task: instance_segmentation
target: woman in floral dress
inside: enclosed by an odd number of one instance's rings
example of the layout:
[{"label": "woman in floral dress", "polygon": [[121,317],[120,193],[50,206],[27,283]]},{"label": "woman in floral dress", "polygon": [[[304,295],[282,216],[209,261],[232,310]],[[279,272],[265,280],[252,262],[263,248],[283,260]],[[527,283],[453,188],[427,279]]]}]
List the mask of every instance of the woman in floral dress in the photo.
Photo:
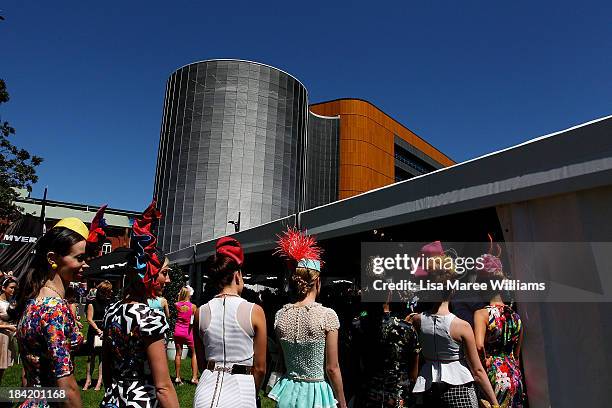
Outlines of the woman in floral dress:
[{"label": "woman in floral dress", "polygon": [[[516,408],[523,408],[523,387],[519,359],[523,333],[522,321],[519,315],[509,306],[505,304],[499,292],[491,292],[490,304],[474,313],[474,327],[476,344],[491,383],[501,406]],[[484,261],[480,273],[480,281],[504,280],[505,276],[502,269],[502,264],[498,257],[490,254],[482,255]]]},{"label": "woman in floral dress", "polygon": [[[70,354],[83,342],[83,337],[78,328],[77,323],[65,299],[66,290],[71,282],[82,278],[83,269],[87,267],[85,260],[85,242],[89,231],[83,222],[75,218],[68,218],[60,221],[37,242],[35,255],[30,268],[21,281],[21,289],[17,303],[17,312],[20,317],[16,333],[28,387],[60,387],[66,391],[64,403],[64,407],[81,407],[81,398],[74,374],[74,365]],[[49,402],[45,399],[30,399],[21,404],[22,408],[41,407],[50,407]]]},{"label": "woman in floral dress", "polygon": [[155,200],[134,223],[131,241],[132,255],[128,260],[125,294],[122,300],[110,306],[105,315],[103,326],[103,378],[105,386],[105,395],[99,407],[104,408],[132,407],[143,408],[178,408],[178,399],[169,374],[163,334],[170,330],[164,314],[150,308],[147,303],[147,298],[160,296],[166,283],[170,281],[168,276],[169,270],[168,259],[155,248],[156,238],[152,233],[153,223],[162,216],[155,208]]}]

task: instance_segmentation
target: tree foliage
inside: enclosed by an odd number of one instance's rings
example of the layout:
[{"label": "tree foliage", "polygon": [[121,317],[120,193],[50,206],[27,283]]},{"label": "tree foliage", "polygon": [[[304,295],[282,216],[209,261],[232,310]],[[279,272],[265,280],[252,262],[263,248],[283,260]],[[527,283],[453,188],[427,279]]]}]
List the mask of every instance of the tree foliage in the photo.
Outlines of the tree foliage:
[{"label": "tree foliage", "polygon": [[170,314],[169,321],[170,333],[174,333],[174,329],[178,313],[174,305],[178,300],[178,296],[181,289],[186,284],[184,274],[180,266],[171,263],[169,275],[170,282],[165,285],[163,295],[166,299],[168,303]]},{"label": "tree foliage", "polygon": [[[43,159],[35,155],[31,155],[27,150],[19,148],[12,144],[9,138],[15,135],[15,130],[9,123],[0,117],[0,218],[12,220],[16,219],[19,215],[18,209],[13,201],[19,196],[15,188],[31,190],[33,184],[37,182],[36,167],[42,163]],[[4,80],[0,79],[0,104],[8,102],[10,97]]]}]

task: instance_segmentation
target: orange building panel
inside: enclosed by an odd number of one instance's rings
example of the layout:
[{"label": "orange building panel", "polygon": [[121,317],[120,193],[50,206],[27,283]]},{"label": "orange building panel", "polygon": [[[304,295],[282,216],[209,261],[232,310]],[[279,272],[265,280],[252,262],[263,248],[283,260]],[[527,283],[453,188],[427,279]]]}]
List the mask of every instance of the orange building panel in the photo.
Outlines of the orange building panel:
[{"label": "orange building panel", "polygon": [[367,101],[356,99],[341,99],[337,100],[310,105],[310,111],[316,114],[326,116],[340,116],[340,150],[339,177],[339,199],[347,198],[364,192],[391,184],[395,182],[395,162],[394,141],[396,135],[443,166],[449,166],[455,164],[451,159],[435,148],[398,122]]}]

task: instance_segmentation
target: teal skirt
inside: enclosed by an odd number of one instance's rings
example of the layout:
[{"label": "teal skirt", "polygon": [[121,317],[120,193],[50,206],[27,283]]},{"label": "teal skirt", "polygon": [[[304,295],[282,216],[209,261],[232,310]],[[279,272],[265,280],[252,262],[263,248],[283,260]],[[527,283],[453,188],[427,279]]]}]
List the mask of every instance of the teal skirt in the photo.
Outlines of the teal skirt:
[{"label": "teal skirt", "polygon": [[324,381],[311,382],[301,381],[295,381],[284,376],[275,385],[269,393],[268,397],[276,401],[278,408],[331,408],[337,406],[337,402],[334,397],[333,391],[330,385]]}]

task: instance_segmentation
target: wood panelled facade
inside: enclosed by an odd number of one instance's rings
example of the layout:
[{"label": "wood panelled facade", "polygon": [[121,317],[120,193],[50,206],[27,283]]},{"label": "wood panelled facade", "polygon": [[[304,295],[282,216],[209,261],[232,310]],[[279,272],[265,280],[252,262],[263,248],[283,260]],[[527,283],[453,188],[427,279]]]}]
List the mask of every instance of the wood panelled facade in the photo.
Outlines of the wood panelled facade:
[{"label": "wood panelled facade", "polygon": [[339,192],[339,199],[347,198],[364,192],[391,184],[395,182],[395,165],[394,140],[396,135],[444,167],[455,164],[452,160],[401,124],[367,101],[356,99],[341,99],[332,101],[310,105],[310,111],[319,115],[330,116],[340,116],[340,133]]}]

